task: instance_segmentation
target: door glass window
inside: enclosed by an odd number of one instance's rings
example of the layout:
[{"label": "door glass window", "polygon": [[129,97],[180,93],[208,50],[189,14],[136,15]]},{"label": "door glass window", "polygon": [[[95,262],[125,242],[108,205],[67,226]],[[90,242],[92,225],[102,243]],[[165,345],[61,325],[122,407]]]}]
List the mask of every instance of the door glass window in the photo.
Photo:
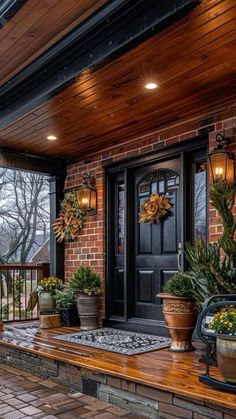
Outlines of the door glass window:
[{"label": "door glass window", "polygon": [[124,222],[125,218],[124,199],[124,183],[119,183],[118,186],[118,249],[118,253],[123,253],[124,251]]},{"label": "door glass window", "polygon": [[194,241],[200,240],[207,241],[207,174],[206,169],[207,165],[205,159],[195,163],[194,184]]},{"label": "door glass window", "polygon": [[174,188],[179,185],[179,176],[173,172],[167,169],[162,169],[164,170],[158,170],[147,175],[139,184],[139,196],[143,196],[144,197],[148,196],[153,193],[166,194],[174,187]]}]

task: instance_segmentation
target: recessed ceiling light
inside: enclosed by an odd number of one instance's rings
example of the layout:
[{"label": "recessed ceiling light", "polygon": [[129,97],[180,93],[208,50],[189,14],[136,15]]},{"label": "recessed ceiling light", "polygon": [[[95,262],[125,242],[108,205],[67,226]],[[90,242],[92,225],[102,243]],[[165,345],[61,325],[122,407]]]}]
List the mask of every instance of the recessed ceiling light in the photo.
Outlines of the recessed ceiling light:
[{"label": "recessed ceiling light", "polygon": [[47,139],[51,141],[58,139],[57,138],[57,137],[53,135],[49,135],[48,137],[47,135]]},{"label": "recessed ceiling light", "polygon": [[159,86],[157,84],[153,82],[150,82],[146,84],[145,87],[146,89],[151,90],[155,89]]}]

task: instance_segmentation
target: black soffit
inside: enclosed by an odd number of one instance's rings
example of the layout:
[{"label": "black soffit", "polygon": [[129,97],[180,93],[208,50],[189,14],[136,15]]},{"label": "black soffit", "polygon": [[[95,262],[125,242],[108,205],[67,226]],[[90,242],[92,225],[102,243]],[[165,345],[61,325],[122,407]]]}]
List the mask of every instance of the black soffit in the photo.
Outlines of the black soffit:
[{"label": "black soffit", "polygon": [[26,2],[28,0],[0,0],[0,28],[4,26],[14,15]]},{"label": "black soffit", "polygon": [[53,175],[59,177],[65,177],[66,173],[66,161],[61,159],[56,158],[50,158],[42,157],[34,155],[27,153],[15,152],[12,150],[6,148],[0,147],[0,167],[2,167],[30,171],[39,173],[43,173],[47,175]]},{"label": "black soffit", "polygon": [[148,0],[113,0],[92,15],[85,21],[50,48],[37,59],[0,88],[0,127],[3,128],[12,122],[46,101],[76,80],[81,72],[89,68],[93,71],[118,56],[172,23],[183,16],[199,3],[199,0]]}]

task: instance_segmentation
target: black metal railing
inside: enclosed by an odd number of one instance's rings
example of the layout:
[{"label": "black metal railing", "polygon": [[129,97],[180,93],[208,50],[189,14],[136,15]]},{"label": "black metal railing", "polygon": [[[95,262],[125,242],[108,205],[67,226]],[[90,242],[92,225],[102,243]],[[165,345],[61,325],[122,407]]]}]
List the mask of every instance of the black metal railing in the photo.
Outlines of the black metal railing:
[{"label": "black metal railing", "polygon": [[32,304],[30,304],[32,291],[36,290],[38,282],[43,278],[49,275],[49,263],[43,263],[41,264],[0,264],[0,318],[3,322],[14,321],[30,320],[38,318],[38,306],[32,307]]}]

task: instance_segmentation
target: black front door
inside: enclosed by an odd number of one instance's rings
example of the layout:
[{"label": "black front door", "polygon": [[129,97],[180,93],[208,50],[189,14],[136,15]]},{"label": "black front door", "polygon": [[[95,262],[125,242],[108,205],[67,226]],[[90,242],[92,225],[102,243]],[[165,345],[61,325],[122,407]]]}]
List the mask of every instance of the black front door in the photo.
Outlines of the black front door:
[{"label": "black front door", "polygon": [[[136,221],[135,226],[134,243],[135,271],[133,288],[135,297],[133,317],[154,320],[162,320],[162,315],[161,300],[156,295],[160,292],[165,281],[178,270],[178,249],[181,249],[180,209],[182,206],[182,195],[180,187],[181,157],[174,158],[162,161],[154,165],[148,165],[142,168],[137,169],[135,173],[135,217]],[[166,218],[162,218],[158,223],[149,223],[139,222],[139,213],[143,206],[144,201],[148,199],[153,192],[166,196],[169,200],[172,206]]]},{"label": "black front door", "polygon": [[[107,230],[106,273],[106,319],[103,323],[110,326],[120,327],[150,333],[165,334],[166,330],[162,314],[161,299],[157,296],[166,280],[180,269],[184,268],[184,257],[183,250],[185,241],[192,241],[200,239],[206,240],[206,215],[207,211],[206,198],[207,185],[206,164],[206,145],[207,139],[203,139],[196,143],[190,143],[169,154],[168,150],[161,155],[146,157],[112,166],[107,169],[107,186],[106,195],[107,207],[106,226]],[[170,215],[156,223],[147,223],[139,222],[139,214],[143,204],[153,193],[165,194],[171,203]]]}]

